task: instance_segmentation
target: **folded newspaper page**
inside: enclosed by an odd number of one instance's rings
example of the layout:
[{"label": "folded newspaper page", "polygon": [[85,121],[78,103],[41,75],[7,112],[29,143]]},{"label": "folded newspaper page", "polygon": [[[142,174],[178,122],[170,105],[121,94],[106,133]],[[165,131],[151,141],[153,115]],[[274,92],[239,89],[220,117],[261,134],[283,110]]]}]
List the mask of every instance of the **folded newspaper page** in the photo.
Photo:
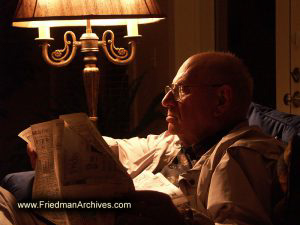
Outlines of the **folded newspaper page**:
[{"label": "folded newspaper page", "polygon": [[179,207],[184,204],[188,202],[187,198],[184,195],[182,191],[173,184],[166,178],[160,173],[153,174],[152,172],[144,170],[143,172],[133,179],[134,184],[136,190],[149,190],[161,192],[169,195],[171,198],[175,206]]},{"label": "folded newspaper page", "polygon": [[[37,154],[36,174],[33,186],[33,191],[32,195],[33,199],[70,200],[99,199],[120,197],[124,194],[134,190],[133,182],[123,166],[115,157],[99,132],[85,114],[80,113],[61,116],[59,119],[33,125],[19,134],[30,146],[34,147]],[[38,211],[43,216],[54,223],[59,225],[100,224],[113,224],[113,213],[108,213],[87,215],[60,210],[58,211],[53,210],[49,211]]]},{"label": "folded newspaper page", "polygon": [[[60,151],[63,137],[64,126],[64,122],[61,120],[55,120],[46,122],[30,126],[31,128],[33,143],[30,143],[31,146],[35,146],[37,152],[36,173],[34,181],[33,188],[32,199],[61,199],[61,194],[59,182],[58,177],[59,174],[57,160],[57,152]],[[43,214],[44,217],[57,224],[68,224],[67,216],[65,212],[59,211],[52,212],[44,211]]]}]

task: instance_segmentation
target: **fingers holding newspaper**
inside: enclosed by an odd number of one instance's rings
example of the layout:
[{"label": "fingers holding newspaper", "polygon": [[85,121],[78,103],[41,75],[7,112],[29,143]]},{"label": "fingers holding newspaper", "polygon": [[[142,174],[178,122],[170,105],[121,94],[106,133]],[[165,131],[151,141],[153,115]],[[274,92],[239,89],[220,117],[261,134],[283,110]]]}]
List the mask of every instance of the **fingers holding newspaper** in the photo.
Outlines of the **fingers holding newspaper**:
[{"label": "fingers holding newspaper", "polygon": [[37,158],[37,154],[34,148],[29,144],[27,144],[27,154],[29,157],[29,158],[31,165],[32,169],[35,169]]}]

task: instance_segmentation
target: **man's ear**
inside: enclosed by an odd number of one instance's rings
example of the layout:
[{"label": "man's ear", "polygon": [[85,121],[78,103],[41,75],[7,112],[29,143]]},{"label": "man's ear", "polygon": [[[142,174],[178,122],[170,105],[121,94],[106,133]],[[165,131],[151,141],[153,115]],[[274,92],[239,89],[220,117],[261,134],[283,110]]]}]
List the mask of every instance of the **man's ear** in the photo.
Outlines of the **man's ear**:
[{"label": "man's ear", "polygon": [[218,117],[223,114],[230,110],[230,107],[232,107],[233,97],[233,92],[232,88],[228,85],[224,84],[226,85],[223,85],[217,89],[217,102],[216,109],[214,113],[214,116]]}]

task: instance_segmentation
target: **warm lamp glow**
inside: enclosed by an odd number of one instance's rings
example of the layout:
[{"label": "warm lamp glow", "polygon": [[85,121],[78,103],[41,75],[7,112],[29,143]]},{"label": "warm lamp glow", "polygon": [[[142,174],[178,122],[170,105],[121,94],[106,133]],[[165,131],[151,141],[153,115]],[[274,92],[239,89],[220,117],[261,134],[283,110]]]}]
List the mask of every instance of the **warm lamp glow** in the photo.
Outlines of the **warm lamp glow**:
[{"label": "warm lamp glow", "polygon": [[[30,28],[39,28],[39,38],[46,37],[50,38],[50,31],[49,31],[49,35],[45,29],[49,30],[49,26],[50,27],[67,27],[86,26],[87,22],[86,20],[47,20],[45,21],[27,21],[13,22],[13,26],[17,27]],[[139,36],[138,31],[138,24],[144,24],[156,22],[163,19],[164,18],[145,18],[143,19],[94,19],[90,20],[91,24],[91,26],[118,26],[127,25],[127,36]],[[48,35],[46,35],[42,35],[42,33],[44,33]]]},{"label": "warm lamp glow", "polygon": [[127,35],[128,37],[135,36],[139,36],[138,29],[138,21],[133,19],[131,20],[126,21],[128,22],[127,25]]},{"label": "warm lamp glow", "polygon": [[39,39],[48,39],[52,38],[50,36],[50,27],[48,26],[42,26],[38,28],[39,34]]},{"label": "warm lamp glow", "polygon": [[[36,28],[42,26],[59,27],[86,26],[86,21],[85,19],[82,19],[78,20],[56,20],[36,21],[17,21],[13,22],[13,26],[17,27],[32,28]],[[112,26],[127,25],[131,20],[135,20],[137,24],[145,24],[157,22],[165,18],[145,18],[143,19],[91,19],[91,25],[94,26]]]}]

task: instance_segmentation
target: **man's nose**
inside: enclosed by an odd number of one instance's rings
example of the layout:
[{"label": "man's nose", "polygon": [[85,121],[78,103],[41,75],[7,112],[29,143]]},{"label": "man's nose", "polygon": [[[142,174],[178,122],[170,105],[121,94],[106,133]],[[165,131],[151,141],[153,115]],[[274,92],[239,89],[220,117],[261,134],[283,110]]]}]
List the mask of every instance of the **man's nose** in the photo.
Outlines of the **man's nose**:
[{"label": "man's nose", "polygon": [[162,100],[161,105],[162,103],[162,106],[167,108],[168,107],[173,106],[177,103],[176,102],[174,98],[174,93],[173,95],[172,91],[168,91],[170,92],[167,92]]}]

